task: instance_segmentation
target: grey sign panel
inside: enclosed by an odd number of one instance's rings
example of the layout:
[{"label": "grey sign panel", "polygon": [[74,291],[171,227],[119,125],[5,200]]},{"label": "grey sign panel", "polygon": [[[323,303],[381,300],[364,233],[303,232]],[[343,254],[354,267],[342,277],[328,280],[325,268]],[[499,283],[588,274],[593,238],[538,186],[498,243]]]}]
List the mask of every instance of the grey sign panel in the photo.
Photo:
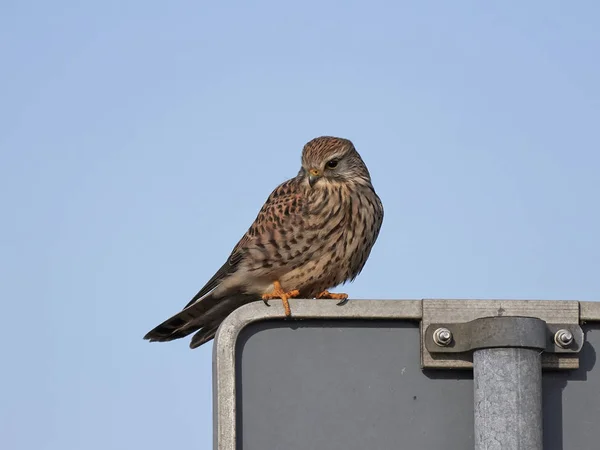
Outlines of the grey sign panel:
[{"label": "grey sign panel", "polygon": [[[380,301],[354,301],[347,307],[339,307],[333,302],[323,302],[318,309],[313,301],[298,300],[291,305],[300,320],[280,319],[279,303],[273,302],[271,308],[257,303],[241,308],[221,327],[215,345],[215,448],[221,450],[298,450],[321,449],[336,450],[393,449],[428,450],[436,448],[474,449],[473,374],[471,370],[421,369],[420,302]],[[594,314],[589,314],[584,324],[585,342],[579,356],[579,369],[543,372],[543,432],[544,450],[587,450],[597,448],[600,441],[600,370],[595,370],[596,348],[600,348],[600,322],[594,322]]]}]

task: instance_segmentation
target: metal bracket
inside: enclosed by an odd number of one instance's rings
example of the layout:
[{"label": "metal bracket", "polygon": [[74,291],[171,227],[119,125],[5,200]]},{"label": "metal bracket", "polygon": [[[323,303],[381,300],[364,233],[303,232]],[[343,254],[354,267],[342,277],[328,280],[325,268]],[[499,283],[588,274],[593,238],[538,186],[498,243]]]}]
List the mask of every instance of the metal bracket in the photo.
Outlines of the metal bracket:
[{"label": "metal bracket", "polygon": [[473,300],[423,300],[423,315],[421,325],[421,362],[424,369],[442,368],[447,369],[472,369],[472,356],[473,350],[484,348],[518,347],[539,349],[542,353],[542,366],[546,369],[575,369],[579,367],[579,352],[583,346],[584,338],[583,332],[579,324],[579,308],[576,302],[561,301]]},{"label": "metal bracket", "polygon": [[564,324],[553,324],[549,325],[543,320],[533,317],[513,317],[489,317],[476,319],[465,323],[439,323],[429,325],[425,331],[425,347],[431,353],[461,353],[483,348],[503,348],[514,347],[539,349],[549,353],[577,353],[582,349],[584,337],[580,325]]}]

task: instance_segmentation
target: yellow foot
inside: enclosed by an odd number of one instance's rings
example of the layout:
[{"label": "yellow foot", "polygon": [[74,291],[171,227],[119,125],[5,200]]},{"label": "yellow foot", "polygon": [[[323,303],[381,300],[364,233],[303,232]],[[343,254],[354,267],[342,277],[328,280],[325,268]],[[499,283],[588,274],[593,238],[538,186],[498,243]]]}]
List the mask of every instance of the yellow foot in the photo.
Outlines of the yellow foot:
[{"label": "yellow foot", "polygon": [[330,293],[330,292],[326,290],[318,294],[316,298],[319,299],[331,299],[344,300],[348,299],[348,294],[342,293]]},{"label": "yellow foot", "polygon": [[262,299],[268,306],[268,300],[275,299],[281,299],[283,303],[285,311],[285,316],[287,317],[291,316],[291,312],[288,300],[289,298],[293,298],[299,296],[299,290],[293,290],[286,292],[283,290],[278,280],[273,283],[274,288],[273,292],[269,294],[263,294]]}]

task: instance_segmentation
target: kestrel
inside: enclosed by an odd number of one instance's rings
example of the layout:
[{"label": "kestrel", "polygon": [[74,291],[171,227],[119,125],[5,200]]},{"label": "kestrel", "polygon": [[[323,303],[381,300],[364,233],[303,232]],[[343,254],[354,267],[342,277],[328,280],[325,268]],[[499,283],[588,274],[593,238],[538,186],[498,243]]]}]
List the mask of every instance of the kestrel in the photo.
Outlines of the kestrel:
[{"label": "kestrel", "polygon": [[329,293],[328,289],[355,279],[362,270],[380,231],[384,215],[383,206],[373,187],[368,169],[350,140],[333,137],[317,137],[303,147],[301,168],[297,176],[279,185],[270,195],[250,228],[234,248],[226,262],[186,306],[183,310],[156,327],[144,337],[151,341],[168,341],[184,337],[195,332],[189,347],[195,348],[211,340],[223,320],[235,309],[247,303],[258,300],[282,299],[286,317],[291,315],[288,299],[293,297],[346,299],[349,295]]}]

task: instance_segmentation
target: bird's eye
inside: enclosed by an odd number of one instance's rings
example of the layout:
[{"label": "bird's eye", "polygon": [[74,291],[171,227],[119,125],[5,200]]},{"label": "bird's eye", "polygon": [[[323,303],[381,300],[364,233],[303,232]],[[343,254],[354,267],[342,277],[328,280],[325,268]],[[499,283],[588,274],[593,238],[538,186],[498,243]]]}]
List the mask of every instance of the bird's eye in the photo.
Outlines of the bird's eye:
[{"label": "bird's eye", "polygon": [[326,165],[328,169],[333,169],[338,166],[338,161],[337,159],[333,159],[329,161],[328,161]]}]

